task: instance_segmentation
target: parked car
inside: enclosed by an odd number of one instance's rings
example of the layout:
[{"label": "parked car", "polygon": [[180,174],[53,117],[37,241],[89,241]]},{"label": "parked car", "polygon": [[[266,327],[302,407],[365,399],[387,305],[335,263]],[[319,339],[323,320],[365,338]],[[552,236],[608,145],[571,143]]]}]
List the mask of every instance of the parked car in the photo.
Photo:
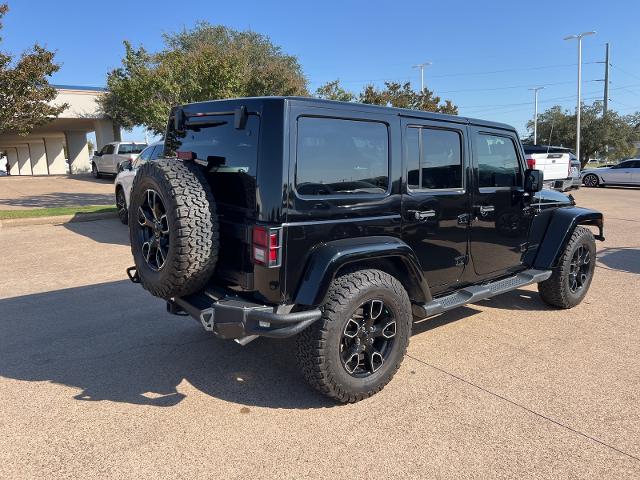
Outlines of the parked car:
[{"label": "parked car", "polygon": [[164,141],[159,141],[148,146],[132,161],[126,161],[121,164],[121,169],[115,179],[115,190],[116,206],[119,218],[124,225],[128,224],[128,207],[133,180],[139,167],[149,161],[153,161],[163,156],[164,146]]},{"label": "parked car", "polygon": [[528,169],[540,169],[543,173],[545,185],[561,191],[565,191],[572,188],[574,171],[571,160],[572,153],[570,149],[562,147],[539,145],[523,145],[525,153]]},{"label": "parked car", "polygon": [[96,178],[100,178],[104,174],[116,175],[119,172],[121,164],[126,161],[133,161],[142,151],[148,145],[143,142],[112,142],[107,144],[99,151],[95,152],[91,162],[92,175]]},{"label": "parked car", "polygon": [[593,187],[611,185],[640,185],[640,159],[630,159],[609,167],[585,169],[582,173],[582,181],[585,186],[589,187]]},{"label": "parked car", "polygon": [[297,359],[308,382],[324,394],[342,402],[354,402],[375,394],[391,380],[405,356],[414,321],[534,283],[547,304],[568,309],[580,303],[587,293],[594,274],[595,240],[589,225],[598,229],[596,238],[603,240],[603,215],[597,211],[576,207],[573,199],[557,191],[542,190],[542,171],[526,168],[524,153],[515,128],[504,124],[427,112],[297,97],[266,97],[203,102],[176,107],[171,114],[165,139],[166,159],[144,163],[135,174],[129,204],[131,250],[136,265],[126,270],[130,278],[156,296],[166,300],[168,312],[195,317],[205,330],[244,345],[260,336],[278,338],[297,336]]}]

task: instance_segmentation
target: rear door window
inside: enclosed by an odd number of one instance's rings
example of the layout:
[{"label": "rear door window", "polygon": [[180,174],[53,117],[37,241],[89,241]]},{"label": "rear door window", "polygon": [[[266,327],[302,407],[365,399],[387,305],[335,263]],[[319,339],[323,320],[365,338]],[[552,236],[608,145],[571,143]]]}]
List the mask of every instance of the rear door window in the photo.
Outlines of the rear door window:
[{"label": "rear door window", "polygon": [[317,117],[299,117],[297,128],[297,143],[296,148],[297,160],[295,182],[297,194],[305,196],[378,195],[385,194],[389,188],[389,150],[388,129],[386,124],[379,122]]},{"label": "rear door window", "polygon": [[461,137],[458,132],[445,129],[414,127],[408,127],[406,145],[407,150],[408,178],[408,189],[413,190],[422,190],[463,189],[463,174]]}]

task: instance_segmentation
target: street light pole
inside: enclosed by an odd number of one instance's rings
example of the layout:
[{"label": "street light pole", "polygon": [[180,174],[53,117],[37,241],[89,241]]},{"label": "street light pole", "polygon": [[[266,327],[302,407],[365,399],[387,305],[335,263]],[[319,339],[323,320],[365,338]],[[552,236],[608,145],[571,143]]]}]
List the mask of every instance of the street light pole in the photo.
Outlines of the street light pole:
[{"label": "street light pole", "polygon": [[530,88],[529,90],[534,92],[534,145],[537,145],[537,133],[538,111],[538,91],[543,89],[546,87],[541,86],[539,87]]},{"label": "street light pole", "polygon": [[589,35],[594,35],[596,31],[588,31],[575,35],[571,35],[564,38],[564,40],[578,39],[578,75],[577,98],[577,106],[576,115],[577,119],[576,132],[576,156],[580,161],[580,128],[581,106],[581,92],[582,70],[582,38]]},{"label": "street light pole", "polygon": [[420,92],[422,93],[424,90],[424,67],[432,65],[432,62],[425,62],[423,63],[417,64],[412,66],[412,68],[418,68],[420,69],[421,79],[421,88]]}]

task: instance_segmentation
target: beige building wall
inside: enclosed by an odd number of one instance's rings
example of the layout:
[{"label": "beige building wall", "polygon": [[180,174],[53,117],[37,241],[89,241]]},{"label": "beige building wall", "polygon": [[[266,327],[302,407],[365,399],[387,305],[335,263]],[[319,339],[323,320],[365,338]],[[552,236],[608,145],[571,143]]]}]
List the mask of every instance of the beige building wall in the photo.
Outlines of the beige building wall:
[{"label": "beige building wall", "polygon": [[91,170],[86,133],[84,132],[66,132],[66,141],[68,154],[69,158],[70,170],[72,174],[81,173],[86,173]]},{"label": "beige building wall", "polygon": [[16,147],[17,151],[18,161],[19,175],[32,175],[30,160],[29,149],[28,144],[20,145]]},{"label": "beige building wall", "polygon": [[48,169],[45,146],[44,141],[40,141],[38,142],[29,142],[28,145],[30,154],[31,170],[33,175],[45,175],[49,174]]},{"label": "beige building wall", "polygon": [[45,145],[49,174],[66,174],[66,164],[64,152],[64,137],[47,137],[45,140]]},{"label": "beige building wall", "polygon": [[14,147],[8,147],[6,151],[7,158],[9,162],[9,169],[8,173],[11,175],[19,175],[18,158],[17,149]]}]

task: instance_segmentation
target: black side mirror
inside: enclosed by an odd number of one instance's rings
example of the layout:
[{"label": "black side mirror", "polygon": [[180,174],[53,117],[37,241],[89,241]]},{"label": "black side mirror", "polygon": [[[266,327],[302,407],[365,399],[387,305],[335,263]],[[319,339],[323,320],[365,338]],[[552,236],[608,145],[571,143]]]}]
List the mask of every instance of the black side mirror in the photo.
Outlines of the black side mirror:
[{"label": "black side mirror", "polygon": [[174,111],[173,119],[174,123],[174,129],[176,132],[180,132],[184,131],[185,124],[186,118],[185,114],[182,108],[176,107]]},{"label": "black side mirror", "polygon": [[543,187],[543,172],[540,170],[531,169],[526,170],[525,174],[524,191],[530,193],[535,193],[541,191]]},{"label": "black side mirror", "polygon": [[126,160],[122,162],[119,165],[118,171],[120,172],[126,170],[131,170],[132,168],[132,163],[130,160]]},{"label": "black side mirror", "polygon": [[98,157],[102,155],[101,151],[95,151],[94,154],[94,156],[98,156]]}]

